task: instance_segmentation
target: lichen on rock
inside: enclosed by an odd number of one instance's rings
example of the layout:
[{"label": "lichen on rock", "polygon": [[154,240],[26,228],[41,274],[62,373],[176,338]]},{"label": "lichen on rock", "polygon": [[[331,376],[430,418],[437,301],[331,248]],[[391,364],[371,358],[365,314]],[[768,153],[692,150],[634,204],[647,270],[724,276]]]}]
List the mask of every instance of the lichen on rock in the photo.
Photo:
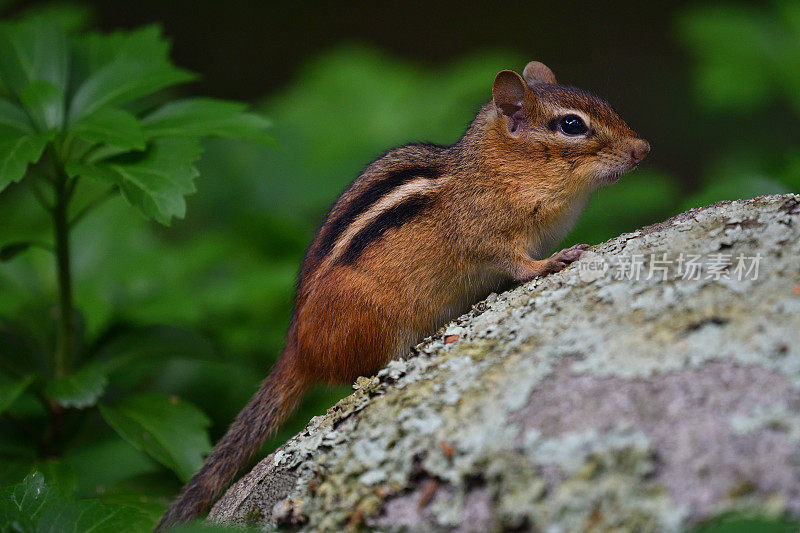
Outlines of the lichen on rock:
[{"label": "lichen on rock", "polygon": [[[591,248],[591,253],[565,270],[488,299],[416,347],[408,358],[391,362],[375,376],[358,379],[354,393],[329,409],[232,487],[211,511],[210,521],[288,526],[310,531],[334,531],[361,526],[378,530],[485,531],[506,529],[560,531],[615,528],[624,531],[678,531],[728,510],[754,510],[763,514],[800,516],[800,337],[800,195],[777,195],[698,208]],[[758,272],[736,280],[737,257],[758,258]],[[684,266],[694,256],[702,257],[706,271],[697,279],[687,278]],[[645,274],[632,276],[636,256]]]}]

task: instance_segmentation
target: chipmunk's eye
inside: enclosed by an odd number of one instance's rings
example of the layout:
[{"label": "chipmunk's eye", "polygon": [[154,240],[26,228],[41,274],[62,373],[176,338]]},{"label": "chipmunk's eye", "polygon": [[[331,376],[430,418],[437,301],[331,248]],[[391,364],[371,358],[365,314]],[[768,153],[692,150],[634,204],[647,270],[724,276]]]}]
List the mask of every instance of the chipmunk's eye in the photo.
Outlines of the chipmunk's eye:
[{"label": "chipmunk's eye", "polygon": [[588,132],[588,128],[587,127],[581,118],[575,115],[566,115],[559,121],[559,129],[565,134],[571,136],[575,136],[584,134]]}]

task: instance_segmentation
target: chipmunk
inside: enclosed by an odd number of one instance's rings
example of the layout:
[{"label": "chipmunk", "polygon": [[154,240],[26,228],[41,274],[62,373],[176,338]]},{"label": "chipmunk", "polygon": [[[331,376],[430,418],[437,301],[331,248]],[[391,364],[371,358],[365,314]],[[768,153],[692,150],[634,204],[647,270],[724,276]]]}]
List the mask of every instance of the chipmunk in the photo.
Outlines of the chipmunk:
[{"label": "chipmunk", "polygon": [[491,101],[482,107],[462,138],[451,146],[411,144],[394,149],[372,162],[338,197],[308,249],[298,279],[296,301],[283,352],[267,378],[160,521],[157,530],[194,519],[204,511],[263,442],[287,417],[312,383],[352,382],[359,376],[373,374],[393,358],[405,355],[411,347],[491,292],[561,270],[580,257],[587,244],[575,245],[547,257],[546,253],[566,235],[586,205],[591,191],[617,181],[621,174],[636,167],[650,151],[649,143],[636,135],[605,101],[582,90],[558,85],[552,71],[540,62],[529,62],[521,75],[506,69],[495,76]]}]

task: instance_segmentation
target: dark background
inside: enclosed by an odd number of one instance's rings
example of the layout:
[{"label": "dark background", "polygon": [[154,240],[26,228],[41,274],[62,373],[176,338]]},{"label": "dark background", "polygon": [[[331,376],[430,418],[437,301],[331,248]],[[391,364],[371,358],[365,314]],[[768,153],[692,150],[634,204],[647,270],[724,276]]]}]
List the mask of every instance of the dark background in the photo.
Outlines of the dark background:
[{"label": "dark background", "polygon": [[[132,28],[157,21],[174,41],[173,55],[177,63],[202,74],[203,78],[189,89],[194,93],[252,101],[290,82],[304,63],[332,46],[347,42],[373,45],[393,55],[429,66],[443,65],[470,52],[488,49],[507,49],[549,65],[561,82],[590,90],[610,101],[625,119],[653,144],[651,163],[680,175],[690,186],[704,152],[713,146],[714,139],[702,132],[721,128],[730,133],[729,123],[699,124],[694,120],[688,56],[674,40],[674,16],[687,2],[576,2],[338,2],[188,1],[184,0],[127,2],[95,0],[86,3],[94,8],[100,29]],[[524,65],[507,65],[520,72]],[[491,80],[487,80],[487,101],[490,94]]]}]

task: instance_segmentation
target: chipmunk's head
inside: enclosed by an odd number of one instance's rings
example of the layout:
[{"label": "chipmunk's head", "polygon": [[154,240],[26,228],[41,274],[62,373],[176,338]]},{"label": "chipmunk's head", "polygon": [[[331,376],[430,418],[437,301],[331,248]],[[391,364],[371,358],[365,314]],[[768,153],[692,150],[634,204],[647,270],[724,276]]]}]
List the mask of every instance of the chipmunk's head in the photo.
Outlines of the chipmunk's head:
[{"label": "chipmunk's head", "polygon": [[649,143],[637,135],[605,101],[582,90],[558,85],[552,71],[542,63],[530,61],[525,68],[522,76],[513,71],[505,70],[497,74],[493,87],[493,102],[497,120],[494,126],[500,130],[499,135],[508,148],[536,158],[538,170],[550,177],[556,176],[574,183],[591,188],[615,182],[621,174],[636,167],[650,151]]}]

